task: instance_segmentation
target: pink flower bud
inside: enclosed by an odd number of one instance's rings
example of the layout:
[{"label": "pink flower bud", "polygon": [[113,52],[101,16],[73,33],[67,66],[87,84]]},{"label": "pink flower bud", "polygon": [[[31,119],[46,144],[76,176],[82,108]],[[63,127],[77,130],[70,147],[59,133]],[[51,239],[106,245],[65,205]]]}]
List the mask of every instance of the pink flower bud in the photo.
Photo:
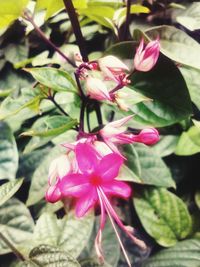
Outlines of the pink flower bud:
[{"label": "pink flower bud", "polygon": [[139,46],[136,51],[136,53],[134,59],[134,65],[135,69],[139,71],[146,72],[152,69],[156,63],[158,59],[159,55],[160,47],[160,43],[158,39],[154,41],[149,42],[144,49],[144,40],[142,37],[142,39]]},{"label": "pink flower bud", "polygon": [[101,100],[111,100],[111,98],[109,94],[108,90],[105,84],[100,79],[91,77],[87,77],[86,82],[86,87],[87,93],[92,99]]},{"label": "pink flower bud", "polygon": [[159,139],[159,134],[157,130],[154,128],[146,128],[148,129],[143,129],[139,134],[134,136],[133,139],[133,141],[142,143],[148,145],[152,145],[158,142],[160,138]]},{"label": "pink flower bud", "polygon": [[100,69],[105,75],[107,79],[108,78],[110,79],[118,82],[119,78],[121,79],[121,76],[125,77],[125,71],[129,71],[129,68],[120,60],[118,58],[111,55],[110,56],[106,56],[98,60]]},{"label": "pink flower bud", "polygon": [[45,197],[46,201],[51,202],[49,203],[54,203],[60,200],[61,198],[61,193],[59,188],[57,184],[56,185],[50,186],[47,190]]}]

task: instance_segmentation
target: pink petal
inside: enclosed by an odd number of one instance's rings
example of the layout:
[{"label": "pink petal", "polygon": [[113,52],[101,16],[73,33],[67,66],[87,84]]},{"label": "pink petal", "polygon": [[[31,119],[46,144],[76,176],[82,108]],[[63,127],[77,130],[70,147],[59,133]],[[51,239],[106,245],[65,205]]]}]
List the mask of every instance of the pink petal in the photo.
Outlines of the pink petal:
[{"label": "pink petal", "polygon": [[76,206],[76,215],[77,217],[81,217],[85,215],[89,209],[90,209],[95,206],[96,203],[98,199],[97,193],[95,187],[91,187],[90,190],[91,191],[87,194],[86,194],[78,200],[77,199]]},{"label": "pink petal", "polygon": [[87,177],[81,174],[71,174],[69,175],[68,175],[61,180],[59,184],[59,188],[63,196],[67,196],[80,197],[86,194],[90,189],[90,185],[88,182],[88,181]]},{"label": "pink petal", "polygon": [[54,186],[50,186],[47,190],[45,197],[46,201],[53,203],[54,203],[60,200],[62,196],[59,187],[58,189],[58,185],[52,185]]},{"label": "pink petal", "polygon": [[93,147],[94,146],[85,143],[81,143],[77,145],[75,150],[77,162],[80,170],[83,173],[87,174],[91,173],[95,170],[97,165],[99,161],[98,158],[99,154],[98,153]]},{"label": "pink petal", "polygon": [[123,182],[115,180],[115,181],[110,182],[106,184],[106,183],[102,186],[101,187],[105,194],[111,195],[114,196],[118,196],[123,198],[127,198],[130,197],[131,193],[131,187],[127,184]]},{"label": "pink petal", "polygon": [[112,181],[114,178],[118,176],[119,170],[121,166],[123,163],[123,158],[119,155],[115,153],[111,153],[103,157],[97,169],[97,173],[101,176],[102,180],[106,182],[108,181]]}]

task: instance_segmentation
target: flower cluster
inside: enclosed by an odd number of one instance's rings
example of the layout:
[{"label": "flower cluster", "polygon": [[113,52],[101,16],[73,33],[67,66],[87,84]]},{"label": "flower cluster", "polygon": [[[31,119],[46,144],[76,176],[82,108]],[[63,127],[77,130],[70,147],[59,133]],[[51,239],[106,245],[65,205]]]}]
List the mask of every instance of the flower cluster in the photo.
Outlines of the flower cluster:
[{"label": "flower cluster", "polygon": [[[118,179],[119,171],[126,160],[118,145],[131,144],[137,142],[147,145],[155,144],[159,139],[159,132],[154,128],[149,127],[141,130],[136,133],[130,129],[126,125],[132,118],[132,116],[127,116],[123,118],[109,123],[105,125],[99,125],[98,130],[87,133],[80,126],[76,142],[70,144],[66,143],[62,145],[66,148],[66,153],[53,161],[50,166],[49,173],[49,185],[46,194],[46,201],[53,203],[66,198],[71,198],[75,199],[75,212],[77,217],[83,217],[89,210],[98,206],[101,212],[100,227],[95,240],[95,246],[97,254],[100,260],[103,261],[103,254],[101,246],[102,235],[102,231],[105,225],[106,215],[109,217],[125,257],[129,266],[131,266],[130,262],[116,228],[114,222],[130,237],[132,241],[141,247],[145,249],[145,243],[135,237],[132,230],[124,225],[111,204],[113,197],[128,199],[132,193],[132,189],[130,185]],[[81,57],[77,55],[76,59],[78,67],[76,73],[78,78],[85,81],[87,96],[98,101],[106,100],[111,101],[116,101],[116,92],[121,89],[129,83],[128,76],[129,68],[117,58],[113,56],[107,56],[95,61],[86,63],[82,62]],[[158,58],[159,52],[159,40],[151,42],[144,49],[144,41],[142,40],[137,50],[134,60],[134,66],[136,70],[143,71],[148,71],[154,66]],[[95,71],[101,71],[103,74],[103,81],[90,75],[90,70]],[[105,83],[108,80],[115,83],[115,87],[109,92]]]}]

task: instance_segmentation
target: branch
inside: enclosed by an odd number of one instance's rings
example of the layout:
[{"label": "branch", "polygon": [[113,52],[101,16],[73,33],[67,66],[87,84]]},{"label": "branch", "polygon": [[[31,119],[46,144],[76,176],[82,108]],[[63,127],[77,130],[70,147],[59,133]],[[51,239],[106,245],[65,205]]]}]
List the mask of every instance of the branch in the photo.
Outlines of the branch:
[{"label": "branch", "polygon": [[126,41],[128,36],[129,31],[130,15],[131,4],[131,0],[127,0],[126,16],[126,18],[124,30],[123,40]]},{"label": "branch", "polygon": [[0,232],[0,237],[3,241],[12,251],[16,256],[16,257],[22,261],[25,261],[25,259],[23,255],[18,251],[8,239]]},{"label": "branch", "polygon": [[63,0],[65,6],[69,16],[72,26],[76,39],[77,43],[79,47],[80,52],[84,62],[88,62],[88,57],[85,44],[85,41],[82,34],[79,22],[73,5],[72,0]]},{"label": "branch", "polygon": [[25,10],[24,13],[24,18],[31,23],[34,28],[40,37],[49,45],[58,53],[70,64],[74,67],[76,67],[75,63],[68,58],[53,42],[46,37],[42,30],[38,27],[34,21],[32,16],[29,15],[29,11]]}]

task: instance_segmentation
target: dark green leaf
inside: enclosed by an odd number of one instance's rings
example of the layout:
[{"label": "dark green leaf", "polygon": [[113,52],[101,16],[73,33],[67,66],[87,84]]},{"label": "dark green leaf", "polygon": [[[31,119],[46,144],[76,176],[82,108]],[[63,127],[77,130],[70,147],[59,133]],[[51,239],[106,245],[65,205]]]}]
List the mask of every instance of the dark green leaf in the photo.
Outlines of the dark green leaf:
[{"label": "dark green leaf", "polygon": [[0,186],[0,207],[3,204],[15,194],[21,186],[23,182],[23,179],[18,179],[8,182],[6,182],[6,183]]},{"label": "dark green leaf", "polygon": [[183,239],[188,236],[191,230],[191,218],[187,209],[183,201],[175,195],[163,188],[162,189],[150,188],[144,190],[142,194],[136,194],[133,200],[137,213],[143,226],[149,235],[153,237],[159,245],[166,246],[166,247],[176,245],[177,241]]},{"label": "dark green leaf", "polygon": [[0,122],[0,179],[11,179],[15,178],[16,173],[18,166],[18,153],[16,145],[15,139],[10,129],[7,124]]}]

